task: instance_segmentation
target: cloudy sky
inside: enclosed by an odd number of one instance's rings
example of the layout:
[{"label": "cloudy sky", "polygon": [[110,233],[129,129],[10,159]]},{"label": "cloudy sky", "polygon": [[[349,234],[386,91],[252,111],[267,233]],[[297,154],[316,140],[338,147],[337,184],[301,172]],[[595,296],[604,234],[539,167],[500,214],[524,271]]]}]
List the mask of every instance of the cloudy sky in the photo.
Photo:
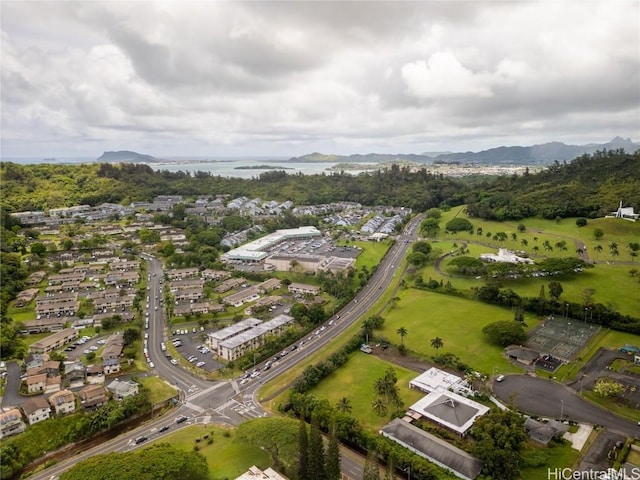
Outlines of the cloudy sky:
[{"label": "cloudy sky", "polygon": [[640,141],[640,1],[506,1],[332,2],[24,1],[1,1],[1,157],[32,157],[99,156],[103,151],[127,149],[159,156],[295,156],[315,151],[344,154],[377,152],[396,153],[480,150],[501,145],[526,145],[555,141],[577,144],[607,141],[617,135]]}]

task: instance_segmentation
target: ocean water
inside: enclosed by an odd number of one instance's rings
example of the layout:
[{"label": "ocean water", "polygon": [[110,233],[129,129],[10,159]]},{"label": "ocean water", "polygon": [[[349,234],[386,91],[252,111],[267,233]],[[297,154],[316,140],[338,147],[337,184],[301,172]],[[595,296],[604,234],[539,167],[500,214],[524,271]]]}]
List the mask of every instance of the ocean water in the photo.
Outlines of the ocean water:
[{"label": "ocean water", "polygon": [[[201,157],[169,157],[166,161],[149,164],[156,171],[166,170],[172,172],[180,171],[194,173],[199,171],[227,177],[246,178],[258,177],[262,173],[276,169],[267,169],[255,168],[239,169],[236,167],[257,167],[266,165],[283,170],[289,174],[319,174],[324,172],[328,175],[332,171],[328,170],[337,163],[315,163],[291,162],[283,158],[227,158],[214,160]],[[2,161],[8,161],[24,165],[44,163],[51,164],[70,164],[93,163],[97,159],[88,157],[60,157],[47,159],[39,158],[2,158]],[[356,174],[361,171],[350,171],[349,173]]]}]

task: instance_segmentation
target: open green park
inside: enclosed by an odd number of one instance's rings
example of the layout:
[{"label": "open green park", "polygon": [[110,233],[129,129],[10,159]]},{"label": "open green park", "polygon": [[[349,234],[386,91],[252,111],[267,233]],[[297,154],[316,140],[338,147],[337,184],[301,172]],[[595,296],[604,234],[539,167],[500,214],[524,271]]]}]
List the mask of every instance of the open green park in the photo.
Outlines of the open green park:
[{"label": "open green park", "polygon": [[[169,443],[175,448],[187,451],[197,449],[206,459],[209,469],[209,476],[211,480],[237,477],[254,465],[264,469],[271,466],[271,459],[269,454],[259,448],[235,440],[236,433],[234,429],[227,428],[211,425],[193,425],[180,429],[161,438],[153,443]],[[204,438],[206,434],[208,438]]]},{"label": "open green park", "polygon": [[[502,354],[502,347],[489,343],[481,329],[489,323],[513,319],[513,313],[510,309],[481,303],[463,298],[426,291],[409,289],[399,292],[399,302],[384,314],[385,326],[379,333],[399,345],[400,340],[397,330],[403,326],[408,332],[404,339],[404,343],[408,350],[424,358],[430,357],[436,353],[430,344],[431,339],[439,337],[443,340],[443,346],[438,353],[450,352],[458,356],[460,360],[475,370],[487,374],[524,371],[509,362]],[[525,315],[525,322],[530,329],[537,324],[537,319],[531,315]]]},{"label": "open green park", "polygon": [[422,392],[409,388],[409,381],[417,376],[416,372],[393,364],[371,355],[359,351],[353,353],[346,364],[324,379],[319,385],[312,389],[309,393],[321,399],[327,399],[334,407],[344,396],[348,399],[352,408],[351,413],[366,429],[376,430],[385,425],[389,419],[388,415],[381,417],[377,416],[372,407],[372,401],[375,397],[374,384],[377,379],[383,377],[387,368],[393,368],[396,373],[400,396],[406,408],[424,396]]},{"label": "open green park", "polygon": [[[468,255],[475,257],[502,248],[524,251],[534,260],[548,257],[577,256],[576,245],[584,244],[594,267],[571,276],[510,279],[491,279],[523,296],[538,297],[543,286],[549,299],[548,283],[553,280],[559,281],[564,289],[559,301],[583,303],[585,289],[594,289],[592,301],[606,305],[624,314],[637,316],[640,311],[640,283],[629,271],[640,264],[627,247],[629,242],[637,242],[640,237],[640,224],[610,219],[589,220],[585,227],[578,227],[574,219],[552,220],[528,219],[518,222],[491,222],[468,218],[476,229],[473,235],[444,233],[444,224],[455,216],[465,216],[463,207],[445,212],[440,222],[441,230],[437,237],[428,239],[438,257],[450,252],[456,252],[465,242]],[[384,329],[374,332],[376,339],[385,338],[397,345],[403,342],[411,355],[430,361],[435,354],[452,353],[474,370],[491,375],[502,373],[521,373],[525,370],[506,359],[502,348],[489,342],[481,329],[490,322],[514,319],[514,313],[511,309],[471,300],[473,289],[483,287],[487,280],[453,275],[447,267],[453,255],[442,258],[438,270],[433,263],[404,275],[404,284],[398,288],[399,277],[378,303],[348,330],[343,338],[351,338],[369,315],[381,314],[385,320]],[[373,383],[392,364],[377,357],[355,351],[345,365],[320,382],[309,393],[334,405],[345,396],[352,406],[352,413],[365,428],[375,431],[388,420],[374,414],[371,403],[374,396]],[[580,454],[565,442],[543,448],[529,444],[522,479],[541,478],[548,466],[566,467],[574,464]],[[640,336],[603,328],[573,361],[563,367],[555,374],[558,381],[570,381],[600,347],[616,349],[625,344],[640,345]],[[338,349],[344,342],[339,339],[324,350],[297,366],[275,385],[267,385],[260,396],[272,398],[271,408],[283,402],[288,394],[283,385],[290,384],[306,365],[317,363]],[[408,383],[417,373],[393,364],[398,376],[398,384],[405,407],[415,402],[422,394],[408,389]],[[418,275],[426,281],[433,279],[444,284],[450,282],[453,291],[462,295],[411,288]],[[611,400],[588,399],[628,417],[628,407],[611,405]],[[534,328],[543,317],[526,311],[524,320],[527,330]],[[506,232],[509,240],[500,242],[486,236],[487,232]],[[545,241],[552,245],[564,241],[564,247],[545,252],[542,247]],[[440,337],[444,345],[436,352],[431,346],[431,338]],[[609,243],[618,244],[619,254],[611,258]],[[604,232],[602,238],[596,241],[592,233],[598,227]],[[407,333],[402,340],[396,331],[403,326]],[[479,226],[483,231],[482,237],[475,232]],[[594,249],[597,244],[604,248],[599,252]],[[370,245],[362,245],[363,255]],[[525,227],[524,231],[517,229],[521,222]]]}]

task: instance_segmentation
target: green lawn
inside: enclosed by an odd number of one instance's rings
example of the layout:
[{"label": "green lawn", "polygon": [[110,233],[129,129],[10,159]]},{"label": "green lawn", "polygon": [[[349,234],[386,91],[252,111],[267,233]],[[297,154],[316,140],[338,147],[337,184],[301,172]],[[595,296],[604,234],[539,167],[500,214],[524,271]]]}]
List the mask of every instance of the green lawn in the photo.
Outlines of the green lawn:
[{"label": "green lawn", "polygon": [[[497,372],[523,372],[520,368],[514,366],[502,356],[502,348],[487,342],[481,330],[486,324],[496,321],[513,319],[513,314],[509,309],[480,303],[465,299],[431,292],[410,289],[400,292],[400,300],[397,306],[383,315],[386,319],[384,328],[381,333],[395,343],[401,343],[396,331],[401,327],[405,327],[408,333],[404,340],[405,345],[411,350],[425,356],[431,356],[435,353],[430,344],[431,339],[439,337],[443,340],[444,346],[439,353],[450,352],[458,356],[462,361],[478,371],[492,375],[495,366]],[[529,314],[525,314],[525,321],[531,327],[537,324],[537,319]]]},{"label": "green lawn", "polygon": [[376,242],[372,241],[362,241],[350,242],[350,245],[358,247],[362,249],[360,254],[357,258],[355,268],[360,269],[365,265],[370,272],[373,267],[378,265],[385,254],[391,246],[391,242],[387,240],[387,241]]},{"label": "green lawn", "polygon": [[362,352],[355,352],[346,364],[326,378],[317,386],[308,393],[322,399],[328,399],[333,406],[342,398],[346,397],[350,400],[352,408],[351,414],[366,428],[377,431],[389,421],[389,416],[378,417],[371,407],[371,403],[375,397],[373,385],[376,379],[383,377],[385,372],[389,367],[393,367],[396,372],[400,394],[406,408],[424,396],[420,391],[409,389],[409,381],[416,377],[418,373],[403,368]]},{"label": "green lawn", "polygon": [[19,311],[9,309],[7,316],[11,318],[17,322],[23,322],[33,320],[37,319],[36,318],[35,310],[27,311],[22,311],[23,309]]},{"label": "green lawn", "polygon": [[630,406],[615,398],[603,398],[590,391],[583,391],[583,396],[592,402],[611,412],[634,421],[640,421],[640,409]]},{"label": "green lawn", "polygon": [[570,442],[564,442],[561,444],[554,443],[547,447],[538,446],[530,442],[525,449],[525,455],[531,459],[536,458],[541,466],[528,466],[524,468],[521,473],[521,480],[538,480],[547,478],[548,468],[571,468],[576,462],[580,454],[577,450],[573,449]]},{"label": "green lawn", "polygon": [[[211,480],[227,478],[236,478],[254,464],[263,469],[271,467],[271,460],[268,454],[258,448],[234,441],[235,430],[211,425],[194,425],[179,430],[159,440],[155,443],[168,442],[177,449],[191,450],[198,445],[199,452],[206,457],[209,468],[209,476]],[[208,434],[213,439],[213,443],[208,445],[208,441],[201,437]],[[200,442],[196,443],[195,438],[202,438]]]},{"label": "green lawn", "polygon": [[[463,213],[464,207],[457,207],[442,215],[441,232],[437,242],[433,244],[434,248],[445,252],[450,250],[453,243],[469,242],[470,255],[475,256],[501,247],[526,251],[533,259],[549,256],[576,256],[574,241],[579,240],[585,243],[590,259],[596,262],[595,268],[578,275],[558,279],[565,288],[561,300],[583,303],[582,292],[587,288],[595,288],[593,302],[611,305],[623,314],[636,315],[640,308],[640,282],[629,275],[629,271],[633,268],[640,269],[640,257],[632,258],[627,244],[637,242],[640,237],[640,222],[628,222],[612,219],[600,219],[590,220],[587,226],[580,228],[576,226],[574,218],[564,219],[559,222],[540,219],[525,219],[520,222],[498,222],[469,218],[475,229],[482,228],[482,235],[462,233],[445,237],[443,229],[447,222],[456,215],[467,218]],[[537,296],[541,285],[546,285],[550,279],[519,279],[517,280],[502,280],[503,284],[513,289],[521,295]],[[451,278],[437,274],[433,267],[426,267],[423,273],[424,279],[451,280],[455,288],[464,289],[479,285],[479,279]],[[541,246],[546,239],[553,245],[562,240],[567,241],[567,250],[563,252],[556,250],[546,253]],[[506,242],[498,242],[485,236],[489,233],[504,232],[510,237]],[[611,256],[609,247],[610,243],[617,243],[619,254],[616,258]],[[603,239],[594,240],[593,231],[599,227],[604,233]],[[519,233],[516,229],[521,222],[526,228],[525,232]],[[449,259],[442,261],[442,268],[446,270]],[[599,253],[593,248],[598,244],[604,249]],[[521,243],[524,238],[528,241],[526,247]],[[534,246],[539,246],[539,252],[534,252]],[[510,238],[515,232],[516,240]]]},{"label": "green lawn", "polygon": [[177,390],[159,377],[154,376],[152,377],[141,377],[137,379],[139,383],[148,388],[149,392],[149,399],[153,405],[154,404],[168,399],[175,396],[177,394]]},{"label": "green lawn", "polygon": [[640,452],[632,450],[630,450],[628,455],[626,461],[632,463],[632,464],[640,466]]}]

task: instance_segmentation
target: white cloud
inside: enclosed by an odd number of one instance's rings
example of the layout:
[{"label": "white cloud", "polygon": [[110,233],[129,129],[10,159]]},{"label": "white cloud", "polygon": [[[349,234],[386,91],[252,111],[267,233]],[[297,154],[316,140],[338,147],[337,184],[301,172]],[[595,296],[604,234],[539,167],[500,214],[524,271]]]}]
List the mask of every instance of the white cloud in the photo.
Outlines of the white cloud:
[{"label": "white cloud", "polygon": [[335,2],[176,2],[29,1],[0,3],[2,36],[2,142],[2,156],[63,156],[69,152],[97,156],[106,148],[148,149],[156,155],[270,154],[294,155],[316,150],[337,153],[372,151],[476,150],[501,144],[536,143],[553,140],[580,142],[604,141],[615,135],[640,139],[640,5],[637,1],[497,2],[345,2],[337,8]]},{"label": "white cloud", "polygon": [[491,97],[492,93],[486,75],[473,72],[461,64],[453,54],[446,52],[438,52],[431,56],[427,61],[421,60],[403,65],[401,75],[407,86],[408,93],[419,98],[429,99],[479,97]]}]

